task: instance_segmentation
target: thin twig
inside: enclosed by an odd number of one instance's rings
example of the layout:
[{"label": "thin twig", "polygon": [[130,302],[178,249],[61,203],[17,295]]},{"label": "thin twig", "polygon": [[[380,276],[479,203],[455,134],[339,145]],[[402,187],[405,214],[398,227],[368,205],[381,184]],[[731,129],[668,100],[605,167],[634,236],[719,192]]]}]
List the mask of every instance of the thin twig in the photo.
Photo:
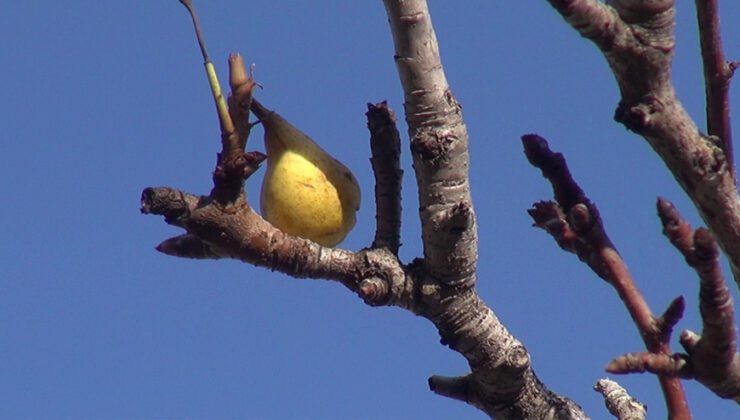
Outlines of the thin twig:
[{"label": "thin twig", "polygon": [[682,333],[680,342],[688,354],[673,356],[689,360],[689,364],[682,367],[683,372],[679,373],[684,377],[694,378],[722,398],[730,398],[740,402],[740,356],[737,352],[737,340],[732,299],[720,267],[718,247],[714,238],[709,231],[703,228],[693,230],[670,202],[662,198],[658,200],[658,212],[664,227],[664,232],[671,242],[682,254],[687,262],[697,273],[700,279],[699,301],[703,327],[701,336],[687,330]]},{"label": "thin twig", "polygon": [[718,0],[696,0],[696,5],[705,81],[706,111],[708,133],[719,138],[726,157],[729,168],[735,177],[732,137],[731,132],[729,88],[734,69],[732,65],[725,60],[722,43],[719,19]]},{"label": "thin twig", "polygon": [[703,135],[679,100],[672,82],[671,69],[675,46],[675,1],[650,1],[616,0],[605,3],[597,0],[547,0],[575,30],[598,46],[607,60],[618,84],[621,96],[614,118],[630,130],[644,137],[670,170],[679,184],[693,201],[707,225],[711,229],[730,261],[736,283],[740,286],[740,222],[740,200],[734,176],[729,167],[726,152],[714,136]]},{"label": "thin twig", "polygon": [[371,162],[375,178],[376,216],[376,232],[372,247],[386,247],[396,256],[400,243],[401,213],[401,184],[403,172],[400,167],[400,137],[396,125],[396,119],[394,113],[388,107],[386,101],[376,104],[368,104],[367,120],[370,133],[370,142],[372,155]]},{"label": "thin twig", "polygon": [[[636,325],[648,351],[653,354],[671,355],[669,341],[670,335],[664,327],[665,321],[658,322],[631,276],[627,267],[606,233],[597,208],[588,198],[572,177],[562,154],[551,151],[546,140],[534,133],[522,137],[525,153],[530,163],[541,170],[552,186],[557,203],[540,203],[528,211],[536,226],[544,229],[553,236],[558,244],[566,250],[574,253],[591,267],[594,272],[614,287]],[[687,404],[683,388],[678,378],[659,375],[659,381],[665,397],[669,412],[677,418],[690,418]],[[671,308],[667,311],[671,323],[675,324],[678,315],[675,308]],[[569,228],[549,229],[548,226],[564,224],[568,224]],[[560,238],[555,235],[563,232],[576,237]],[[542,210],[556,206],[556,210]],[[563,247],[562,243],[569,243],[570,247]]]}]

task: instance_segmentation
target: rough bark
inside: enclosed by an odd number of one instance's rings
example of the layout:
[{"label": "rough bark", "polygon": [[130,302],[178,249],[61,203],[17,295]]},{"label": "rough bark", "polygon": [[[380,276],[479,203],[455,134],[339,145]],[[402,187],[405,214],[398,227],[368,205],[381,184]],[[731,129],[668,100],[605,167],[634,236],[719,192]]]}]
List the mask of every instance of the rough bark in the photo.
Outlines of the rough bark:
[{"label": "rough bark", "polygon": [[[476,292],[477,224],[470,189],[468,135],[460,107],[447,83],[427,5],[424,0],[384,0],[394,41],[396,63],[404,94],[404,107],[418,193],[423,255],[407,264],[398,259],[401,216],[400,138],[392,111],[383,103],[369,106],[367,117],[376,183],[375,193],[377,225],[375,239],[368,248],[357,251],[323,247],[309,240],[288,235],[268,223],[253,210],[243,186],[265,156],[244,151],[251,126],[248,119],[254,85],[238,55],[230,59],[231,91],[227,109],[219,107],[222,149],[213,175],[214,187],[208,195],[197,196],[166,187],[146,188],[142,194],[142,212],[164,216],[166,222],[183,228],[187,232],[162,242],[157,249],[172,255],[194,258],[232,258],[297,277],[338,281],[370,305],[395,305],[430,320],[438,330],[443,344],[465,356],[471,371],[458,377],[430,376],[429,385],[433,392],[474,405],[493,418],[581,419],[587,417],[575,402],[548,389],[535,375],[527,349],[510,333]],[[693,200],[735,267],[740,267],[740,201],[735,188],[731,162],[726,156],[731,147],[700,133],[675,96],[669,72],[673,47],[673,1],[609,1],[609,6],[594,0],[549,0],[563,17],[604,52],[623,94],[615,118],[649,142]],[[669,356],[667,341],[684,308],[682,299],[676,299],[660,317],[653,316],[600,225],[596,208],[585,198],[555,193],[559,206],[543,203],[532,215],[568,250],[576,253],[617,290],[644,337],[650,355]],[[617,385],[601,381],[599,387],[611,412],[621,418],[639,418],[645,411]],[[679,380],[659,371],[672,416],[687,418]],[[687,338],[683,344],[700,353],[700,342]],[[728,343],[727,327],[724,323],[719,342]],[[722,290],[714,283],[715,297]]]},{"label": "rough bark", "polygon": [[677,181],[694,203],[731,263],[736,283],[740,285],[740,200],[735,183],[731,162],[725,153],[723,143],[716,137],[702,134],[677,97],[670,75],[674,46],[675,5],[673,0],[648,1],[628,0],[610,0],[606,4],[593,0],[547,0],[582,36],[592,40],[603,53],[615,77],[621,93],[621,99],[615,112],[615,119],[630,130],[642,136],[662,159]]}]

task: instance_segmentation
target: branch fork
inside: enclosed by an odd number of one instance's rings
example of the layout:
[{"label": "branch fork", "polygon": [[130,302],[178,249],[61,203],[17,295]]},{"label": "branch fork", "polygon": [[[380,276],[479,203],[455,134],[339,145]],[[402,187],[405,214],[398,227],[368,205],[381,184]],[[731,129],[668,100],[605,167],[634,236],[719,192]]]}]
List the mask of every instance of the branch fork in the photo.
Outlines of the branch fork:
[{"label": "branch fork", "polygon": [[[546,140],[534,133],[522,137],[525,153],[530,163],[541,170],[543,175],[551,183],[556,202],[538,202],[529,212],[536,226],[547,230],[564,250],[574,253],[598,275],[614,288],[636,325],[650,355],[655,354],[659,357],[670,355],[670,337],[673,327],[683,314],[683,299],[676,298],[660,318],[654,316],[639,290],[620,255],[606,233],[597,208],[588,198],[573,178],[562,155],[551,151]],[[672,375],[659,375],[659,381],[667,402],[669,411],[676,418],[690,418],[687,403],[680,380]],[[547,229],[555,224],[558,229]]]}]

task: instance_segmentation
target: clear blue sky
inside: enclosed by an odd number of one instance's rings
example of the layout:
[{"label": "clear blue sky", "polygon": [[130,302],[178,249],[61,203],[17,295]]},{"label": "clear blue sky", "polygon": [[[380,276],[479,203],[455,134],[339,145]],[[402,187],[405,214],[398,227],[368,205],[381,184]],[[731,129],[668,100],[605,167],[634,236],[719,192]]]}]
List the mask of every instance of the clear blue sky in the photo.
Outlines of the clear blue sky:
[{"label": "clear blue sky", "polygon": [[[139,195],[143,187],[165,185],[207,194],[219,141],[218,127],[188,16],[177,1],[89,1],[15,1],[0,13],[0,61],[4,80],[0,105],[3,246],[0,273],[0,417],[329,418],[485,418],[477,409],[432,394],[425,383],[431,374],[466,374],[465,359],[441,345],[431,323],[394,308],[370,308],[336,283],[291,278],[233,261],[194,261],[163,256],[153,249],[157,243],[180,232],[157,217],[139,215]],[[687,298],[686,317],[678,327],[699,330],[696,276],[664,238],[653,206],[657,195],[668,197],[695,224],[697,213],[645,142],[611,120],[619,92],[599,51],[569,28],[545,1],[438,1],[430,2],[449,82],[463,107],[471,138],[471,175],[480,236],[479,292],[531,353],[536,372],[552,390],[572,397],[595,418],[608,418],[600,396],[590,389],[612,356],[644,348],[616,293],[573,256],[562,252],[544,232],[534,229],[525,211],[534,201],[551,197],[548,184],[523,158],[519,136],[533,131],[549,139],[554,149],[564,152],[576,178],[600,208],[608,230],[656,313],[680,293]],[[224,79],[227,53],[239,50],[256,68],[261,100],[308,133],[355,171],[365,194],[357,228],[342,246],[356,250],[372,242],[374,219],[365,103],[386,100],[402,116],[402,99],[387,22],[381,1],[197,1],[211,54]],[[681,0],[679,9],[675,79],[680,98],[703,127],[703,85],[692,1]],[[415,184],[405,145],[403,261],[420,255]],[[692,382],[684,383],[697,418],[737,419],[737,404],[718,399]],[[648,407],[651,418],[666,418],[656,379],[650,374],[616,378]],[[740,3],[723,1],[727,57],[740,59]],[[261,176],[258,172],[247,186],[256,206]],[[254,132],[249,148],[263,150],[260,132]],[[740,105],[738,81],[731,92],[737,110]],[[740,119],[736,110],[732,116],[740,133]]]}]

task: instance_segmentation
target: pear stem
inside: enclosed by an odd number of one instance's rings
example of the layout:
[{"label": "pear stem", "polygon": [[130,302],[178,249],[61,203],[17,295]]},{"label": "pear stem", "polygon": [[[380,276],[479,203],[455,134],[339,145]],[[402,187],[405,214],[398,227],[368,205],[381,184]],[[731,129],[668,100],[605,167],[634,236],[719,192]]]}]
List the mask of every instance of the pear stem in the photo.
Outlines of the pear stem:
[{"label": "pear stem", "polygon": [[252,98],[251,110],[260,121],[261,121],[268,117],[273,111],[268,109],[262,105],[256,98]]},{"label": "pear stem", "polygon": [[207,51],[198,16],[195,10],[191,0],[179,0],[185,7],[188,11],[192,19],[196,36],[204,62],[206,72],[217,111],[222,130],[226,133],[232,133],[234,130],[234,125],[230,117],[227,104],[222,92],[220,84],[218,80],[214,65],[209,56]]}]

